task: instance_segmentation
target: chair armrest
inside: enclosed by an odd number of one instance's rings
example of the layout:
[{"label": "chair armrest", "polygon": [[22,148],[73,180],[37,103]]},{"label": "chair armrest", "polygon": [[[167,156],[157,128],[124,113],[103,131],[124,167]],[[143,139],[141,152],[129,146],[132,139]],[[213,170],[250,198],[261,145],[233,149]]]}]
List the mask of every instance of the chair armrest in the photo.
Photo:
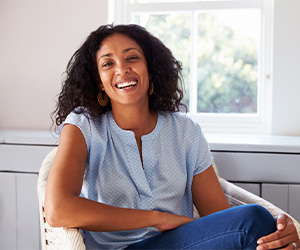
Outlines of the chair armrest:
[{"label": "chair armrest", "polygon": [[51,227],[47,222],[45,217],[44,208],[44,201],[45,191],[48,175],[54,158],[57,151],[57,147],[49,153],[43,162],[39,172],[37,187],[39,203],[40,218],[40,222],[41,236],[42,242],[41,242],[43,250],[56,250],[60,249],[67,250],[85,250],[86,248],[81,234],[78,229],[70,228],[55,227]]},{"label": "chair armrest", "polygon": [[74,228],[52,227],[47,222],[45,217],[44,208],[43,204],[40,204],[41,229],[42,243],[42,249],[45,250],[56,250],[60,249],[69,250],[86,250],[86,249],[83,238],[79,230],[80,229]]},{"label": "chair armrest", "polygon": [[82,236],[79,231],[78,229],[69,228],[65,228],[59,227],[55,228],[46,226],[46,238],[47,248],[45,249],[54,249],[75,250],[85,250],[86,248],[84,244]]},{"label": "chair armrest", "polygon": [[280,214],[287,214],[293,221],[297,231],[299,239],[300,237],[300,225],[298,221],[296,220],[290,215],[281,209],[277,207],[271,203],[258,196],[251,193],[229,182],[222,178],[219,178],[220,183],[225,194],[230,205],[231,206],[236,206],[246,204],[257,204],[262,206],[266,208],[275,218]]}]

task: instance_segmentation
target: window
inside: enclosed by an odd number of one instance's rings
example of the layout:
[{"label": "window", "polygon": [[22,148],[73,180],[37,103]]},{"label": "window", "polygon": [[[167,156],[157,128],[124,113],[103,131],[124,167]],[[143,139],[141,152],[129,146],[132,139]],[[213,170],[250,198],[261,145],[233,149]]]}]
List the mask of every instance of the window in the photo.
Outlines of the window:
[{"label": "window", "polygon": [[192,1],[166,0],[115,0],[115,23],[135,23],[145,27],[152,33],[163,41],[166,46],[170,48],[175,57],[182,62],[185,93],[184,102],[188,107],[189,114],[200,123],[206,132],[248,132],[265,133],[269,132],[270,94],[270,70],[271,40],[272,0],[225,0],[221,1],[211,0],[196,0]]}]

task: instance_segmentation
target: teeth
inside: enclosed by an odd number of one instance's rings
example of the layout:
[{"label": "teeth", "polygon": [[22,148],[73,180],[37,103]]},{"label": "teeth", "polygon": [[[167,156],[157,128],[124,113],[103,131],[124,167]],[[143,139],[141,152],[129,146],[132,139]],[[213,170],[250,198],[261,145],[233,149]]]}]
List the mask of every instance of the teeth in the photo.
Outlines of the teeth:
[{"label": "teeth", "polygon": [[138,83],[135,81],[128,81],[130,82],[126,82],[117,84],[117,87],[120,88],[126,88],[127,87],[136,85]]}]

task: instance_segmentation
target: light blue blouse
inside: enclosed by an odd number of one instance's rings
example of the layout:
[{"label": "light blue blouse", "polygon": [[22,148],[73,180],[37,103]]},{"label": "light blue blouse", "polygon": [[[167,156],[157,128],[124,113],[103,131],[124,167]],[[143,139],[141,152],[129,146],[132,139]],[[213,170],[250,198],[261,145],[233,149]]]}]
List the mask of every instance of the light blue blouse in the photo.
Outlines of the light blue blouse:
[{"label": "light blue blouse", "polygon": [[[142,165],[134,133],[130,131],[121,129],[115,122],[111,112],[107,112],[101,117],[101,121],[96,121],[83,114],[76,114],[72,112],[67,118],[64,124],[73,124],[81,130],[87,144],[88,154],[81,196],[106,204],[119,207],[128,208],[165,211],[175,214],[193,217],[193,206],[191,188],[193,177],[208,168],[211,164],[211,156],[209,148],[199,125],[183,113],[163,112],[158,112],[158,118],[156,126],[152,132],[142,137],[142,151],[143,165]],[[149,227],[144,229],[116,232],[93,232],[87,231],[83,232],[87,249],[123,249],[129,245],[159,233],[157,229]]]}]

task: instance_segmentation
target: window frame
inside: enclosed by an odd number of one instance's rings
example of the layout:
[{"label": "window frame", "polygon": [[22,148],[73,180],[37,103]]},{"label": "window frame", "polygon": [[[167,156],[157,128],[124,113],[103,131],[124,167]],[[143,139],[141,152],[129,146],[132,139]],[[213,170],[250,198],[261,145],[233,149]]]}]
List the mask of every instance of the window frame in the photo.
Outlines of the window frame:
[{"label": "window frame", "polygon": [[[261,32],[260,49],[258,57],[258,73],[257,114],[217,113],[197,113],[197,98],[193,97],[191,93],[197,93],[197,79],[192,75],[197,73],[197,63],[191,56],[190,68],[190,102],[188,115],[201,125],[202,129],[207,133],[246,133],[271,134],[271,118],[272,74],[273,24],[273,0],[236,0],[196,1],[186,1],[170,3],[158,3],[156,2],[139,4],[137,3],[130,3],[130,0],[110,0],[109,9],[109,23],[122,24],[130,23],[132,13],[139,13],[148,12],[157,13],[184,12],[191,11],[193,16],[197,16],[196,13],[202,10],[233,9],[249,9],[253,8],[261,10]],[[191,51],[194,51],[196,42],[192,41]],[[195,27],[190,28],[195,29]]]}]

